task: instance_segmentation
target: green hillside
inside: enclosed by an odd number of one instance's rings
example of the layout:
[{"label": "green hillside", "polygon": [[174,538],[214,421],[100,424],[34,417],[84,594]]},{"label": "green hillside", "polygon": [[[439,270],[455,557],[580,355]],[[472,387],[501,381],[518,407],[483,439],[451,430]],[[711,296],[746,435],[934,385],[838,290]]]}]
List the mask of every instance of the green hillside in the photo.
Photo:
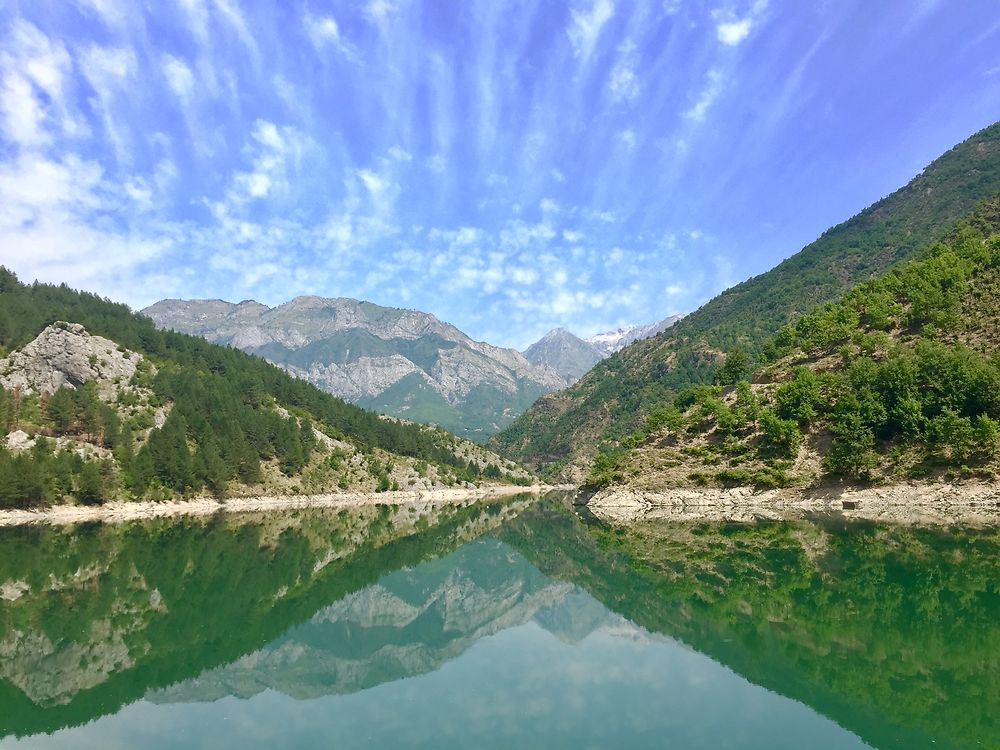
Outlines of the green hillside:
[{"label": "green hillside", "polygon": [[748,379],[745,356],[732,352],[716,373],[717,384],[694,386],[680,393],[671,406],[655,411],[641,430],[622,441],[619,448],[599,454],[589,481],[596,485],[620,482],[658,488],[712,484],[753,484],[767,486],[809,486],[838,476],[852,482],[879,482],[938,477],[995,478],[1000,467],[1000,309],[1000,200],[994,199],[915,259],[853,288],[837,302],[823,305],[783,328],[764,348],[770,360]]},{"label": "green hillside", "polygon": [[731,288],[657,337],[637,343],[602,362],[574,386],[543,398],[491,443],[495,448],[536,468],[578,479],[601,444],[614,444],[642,425],[645,418],[688,385],[710,382],[724,352],[740,349],[751,361],[767,353],[766,345],[782,326],[818,305],[836,298],[851,287],[914,255],[941,235],[955,221],[973,211],[979,202],[1000,192],[1000,123],[986,128],[938,158],[906,186],[831,230],[772,270]]},{"label": "green hillside", "polygon": [[158,330],[148,318],[133,313],[125,306],[62,286],[21,283],[12,273],[0,267],[0,356],[20,349],[57,320],[82,324],[90,335],[111,339],[125,358],[142,357],[132,381],[115,385],[112,399],[92,381],[48,395],[0,391],[0,435],[20,430],[33,441],[29,450],[11,451],[0,445],[0,505],[26,505],[67,500],[96,503],[108,498],[168,497],[203,492],[224,496],[232,490],[291,493],[343,489],[382,490],[502,478],[525,480],[527,475],[499,458],[444,431],[386,418],[346,403],[256,357],[188,335]]}]

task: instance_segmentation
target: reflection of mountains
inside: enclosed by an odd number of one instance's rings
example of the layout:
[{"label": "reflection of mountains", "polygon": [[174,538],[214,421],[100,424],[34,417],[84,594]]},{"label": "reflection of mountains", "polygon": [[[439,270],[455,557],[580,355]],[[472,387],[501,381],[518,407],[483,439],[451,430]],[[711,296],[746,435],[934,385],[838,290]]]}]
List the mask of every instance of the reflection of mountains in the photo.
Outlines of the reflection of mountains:
[{"label": "reflection of mountains", "polygon": [[466,545],[445,558],[429,561],[409,570],[398,571],[318,612],[313,618],[259,650],[199,677],[146,696],[152,702],[205,701],[229,696],[248,697],[270,688],[300,699],[355,692],[378,684],[434,671],[475,644],[479,639],[532,620],[566,642],[578,641],[601,627],[620,624],[624,621],[571,584],[551,580],[506,545],[490,538]]},{"label": "reflection of mountains", "polygon": [[240,514],[213,519],[168,519],[116,526],[0,528],[0,736],[29,734],[83,723],[111,712],[151,691],[188,680],[263,647],[330,604],[365,589],[387,575],[445,555],[493,529],[521,511],[530,499],[441,506],[364,507],[345,511],[317,509],[304,513]]}]

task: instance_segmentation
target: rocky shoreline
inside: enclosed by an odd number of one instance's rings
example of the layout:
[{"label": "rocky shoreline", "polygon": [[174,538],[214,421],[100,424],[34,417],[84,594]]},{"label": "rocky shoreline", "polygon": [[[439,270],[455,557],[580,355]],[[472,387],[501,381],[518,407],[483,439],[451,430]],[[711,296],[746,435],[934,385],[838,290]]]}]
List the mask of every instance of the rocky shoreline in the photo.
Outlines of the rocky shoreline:
[{"label": "rocky shoreline", "polygon": [[182,515],[202,516],[222,512],[253,512],[291,510],[311,508],[353,508],[362,506],[420,504],[426,505],[459,503],[524,494],[536,494],[552,489],[544,485],[523,486],[498,485],[480,488],[450,488],[416,491],[391,491],[380,493],[341,493],[316,495],[240,497],[220,500],[215,498],[196,498],[172,501],[111,502],[100,505],[61,505],[32,509],[0,510],[0,527],[33,524],[71,524],[89,522],[115,523]]},{"label": "rocky shoreline", "polygon": [[942,483],[907,483],[876,487],[852,487],[832,486],[804,489],[782,489],[758,491],[748,487],[662,490],[650,491],[618,487],[605,488],[586,500],[586,507],[597,518],[612,524],[625,525],[644,520],[723,520],[746,521],[784,518],[819,513],[839,514],[846,518],[910,524],[939,524],[957,523],[983,525],[1000,524],[1000,484],[982,482]]}]

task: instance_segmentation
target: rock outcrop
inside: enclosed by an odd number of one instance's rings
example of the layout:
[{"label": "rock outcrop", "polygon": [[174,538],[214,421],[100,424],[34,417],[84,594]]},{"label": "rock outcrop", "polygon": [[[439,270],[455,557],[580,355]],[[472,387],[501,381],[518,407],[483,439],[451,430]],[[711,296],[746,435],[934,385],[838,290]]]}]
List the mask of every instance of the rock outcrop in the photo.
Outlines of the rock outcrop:
[{"label": "rock outcrop", "polygon": [[116,391],[119,385],[127,384],[135,373],[142,356],[121,348],[114,342],[103,337],[90,335],[82,325],[59,321],[48,326],[31,342],[0,361],[0,386],[11,391],[19,390],[25,394],[51,394],[63,387],[76,388],[90,381],[97,381],[99,393],[105,396]]}]

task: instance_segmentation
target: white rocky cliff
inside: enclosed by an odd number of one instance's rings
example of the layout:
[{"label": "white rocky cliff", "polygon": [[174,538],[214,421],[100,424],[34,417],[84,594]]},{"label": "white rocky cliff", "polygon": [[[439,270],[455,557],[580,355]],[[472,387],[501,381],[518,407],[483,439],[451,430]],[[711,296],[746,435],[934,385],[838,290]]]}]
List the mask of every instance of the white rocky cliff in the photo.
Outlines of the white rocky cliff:
[{"label": "white rocky cliff", "polygon": [[99,336],[91,336],[82,325],[59,321],[48,326],[31,342],[0,361],[0,386],[7,390],[30,394],[34,393],[51,394],[63,387],[76,388],[89,381],[96,381],[100,392],[105,395],[131,379],[141,358],[138,354],[122,349],[114,342]]}]

